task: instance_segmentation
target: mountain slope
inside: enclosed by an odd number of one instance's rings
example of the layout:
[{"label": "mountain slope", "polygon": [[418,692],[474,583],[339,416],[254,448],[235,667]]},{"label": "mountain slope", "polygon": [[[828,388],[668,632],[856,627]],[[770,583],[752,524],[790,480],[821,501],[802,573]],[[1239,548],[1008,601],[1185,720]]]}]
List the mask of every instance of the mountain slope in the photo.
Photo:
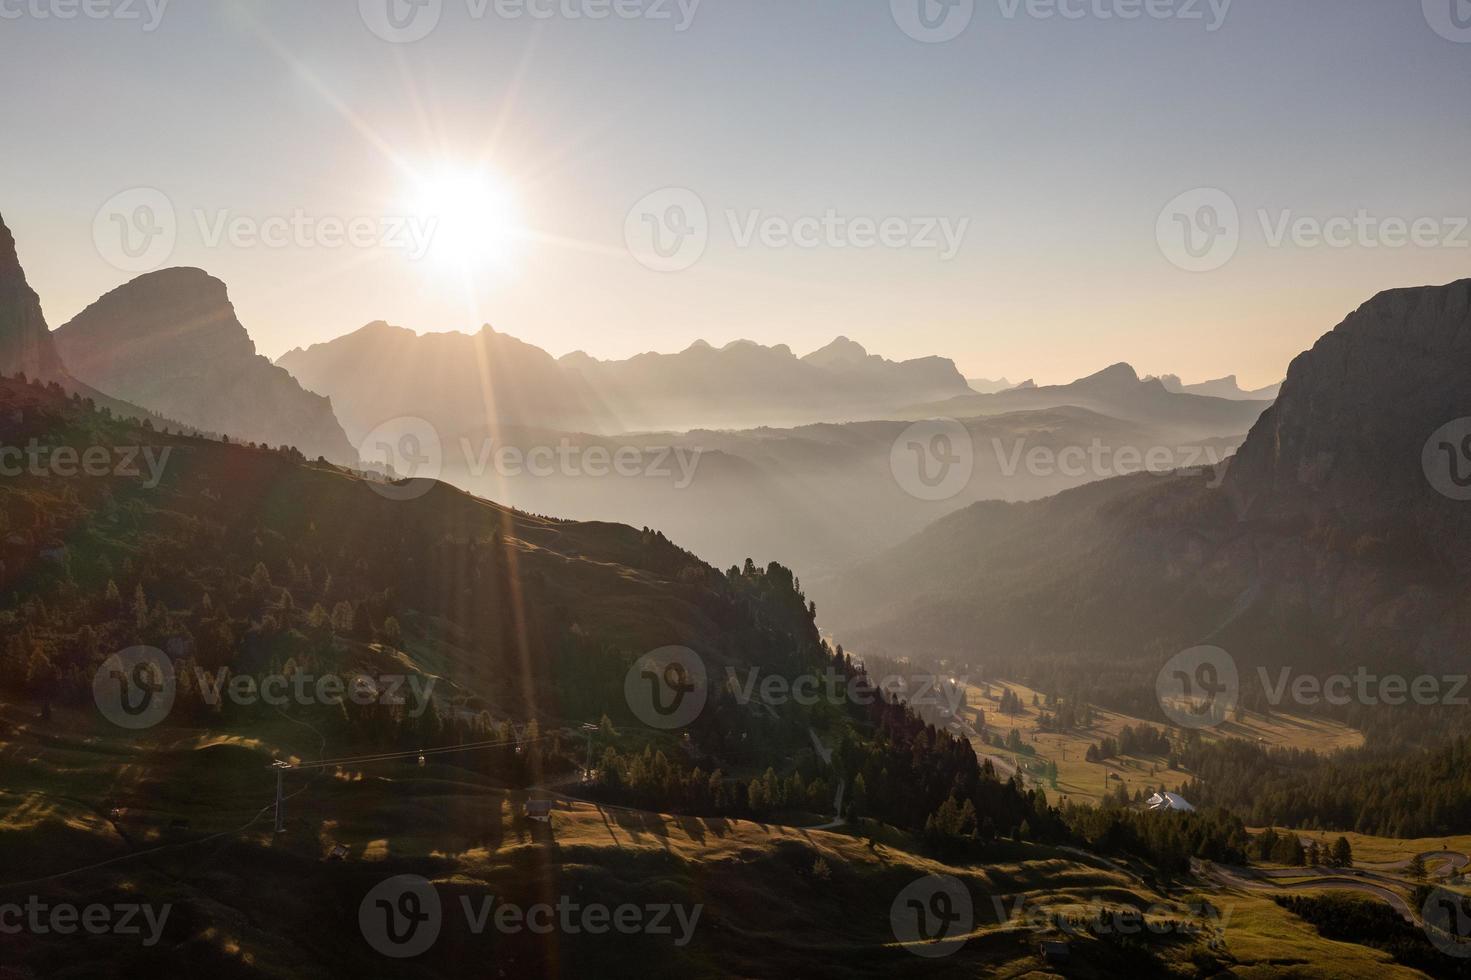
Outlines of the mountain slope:
[{"label": "mountain slope", "polygon": [[1275,400],[1281,389],[1280,383],[1253,390],[1242,389],[1235,375],[1229,375],[1225,377],[1187,385],[1176,375],[1164,375],[1158,379],[1171,392],[1184,393],[1238,400]]},{"label": "mountain slope", "polygon": [[785,345],[770,347],[740,340],[718,349],[700,341],[678,354],[645,353],[624,361],[599,361],[579,352],[563,358],[560,363],[578,375],[617,415],[625,429],[745,428],[768,425],[787,426],[821,422],[866,420],[885,417],[903,405],[962,394],[970,390],[952,361],[934,356],[897,363],[872,354],[845,337],[800,359]]},{"label": "mountain slope", "polygon": [[122,417],[148,421],[157,426],[181,427],[179,423],[98,390],[76,378],[67,368],[56,348],[54,338],[44,318],[39,297],[28,284],[12,234],[0,215],[0,378],[23,374],[29,379],[58,384],[66,393],[90,400],[95,405]]},{"label": "mountain slope", "polygon": [[305,391],[287,372],[256,353],[254,344],[237,318],[223,283],[199,269],[173,268],[141,276],[101,297],[53,334],[58,350],[70,370],[84,382],[206,431],[225,433],[241,440],[295,446],[311,457],[322,456],[343,464],[356,462],[357,455],[334,415],[329,400]]},{"label": "mountain slope", "polygon": [[1422,450],[1435,430],[1471,411],[1471,280],[1378,295],[1293,362],[1278,402],[1260,417],[1217,490],[1204,477],[1128,477],[1083,487],[1040,502],[1011,505],[984,502],[947,518],[885,556],[841,578],[824,612],[846,642],[861,646],[1015,656],[1068,651],[1087,659],[1168,655],[1195,643],[1215,642],[1250,663],[1449,664],[1464,656],[1464,638],[1471,626],[1471,599],[1459,584],[1471,566],[1471,509],[1435,490],[1422,467]]},{"label": "mountain slope", "polygon": [[478,429],[514,426],[604,434],[668,429],[733,428],[878,418],[912,402],[961,394],[969,390],[951,361],[926,357],[899,363],[871,354],[845,337],[801,359],[783,344],[772,348],[740,340],[718,350],[702,341],[677,354],[646,353],[622,361],[602,361],[578,351],[556,360],[539,348],[486,327],[474,336],[457,332],[422,334],[377,322],[333,341],[287,352],[277,361],[311,390],[329,396],[354,441],[389,418],[411,416],[430,420],[445,439]]},{"label": "mountain slope", "polygon": [[42,311],[39,297],[26,281],[20,264],[14,238],[0,218],[0,375],[12,375],[23,372],[29,377],[48,381],[65,379],[67,375],[53,344]]},{"label": "mountain slope", "polygon": [[1120,363],[1066,385],[1037,386],[1029,384],[994,394],[973,394],[908,408],[905,418],[951,417],[966,418],[1011,412],[1073,406],[1125,420],[1143,423],[1172,432],[1176,438],[1195,439],[1238,434],[1246,430],[1271,402],[1265,401],[1236,401],[1168,391],[1159,379],[1141,379],[1130,365]]},{"label": "mountain slope", "polygon": [[573,431],[603,431],[613,423],[581,387],[570,382],[550,354],[487,326],[474,335],[456,332],[421,334],[377,321],[341,338],[284,354],[277,362],[310,390],[329,396],[354,443],[387,420],[403,416],[425,418],[446,438],[487,424],[534,425]]}]

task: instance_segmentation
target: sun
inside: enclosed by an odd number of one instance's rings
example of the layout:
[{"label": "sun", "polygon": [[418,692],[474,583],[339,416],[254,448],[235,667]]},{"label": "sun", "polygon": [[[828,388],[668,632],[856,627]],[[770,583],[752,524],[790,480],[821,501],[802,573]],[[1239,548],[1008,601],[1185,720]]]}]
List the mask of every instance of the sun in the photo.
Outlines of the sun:
[{"label": "sun", "polygon": [[422,260],[438,270],[460,272],[477,276],[508,277],[514,273],[524,235],[515,190],[500,176],[487,170],[445,168],[417,179],[409,195],[408,211],[427,229],[428,241]]}]

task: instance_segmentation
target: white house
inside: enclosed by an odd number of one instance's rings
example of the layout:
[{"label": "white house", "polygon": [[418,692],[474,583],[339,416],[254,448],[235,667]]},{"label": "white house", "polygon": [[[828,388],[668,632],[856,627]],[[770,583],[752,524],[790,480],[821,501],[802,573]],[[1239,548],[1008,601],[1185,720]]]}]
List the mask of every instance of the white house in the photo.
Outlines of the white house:
[{"label": "white house", "polygon": [[1169,810],[1185,812],[1194,812],[1196,808],[1182,797],[1174,793],[1166,792],[1162,793],[1156,793],[1145,803],[1149,811],[1165,811]]}]

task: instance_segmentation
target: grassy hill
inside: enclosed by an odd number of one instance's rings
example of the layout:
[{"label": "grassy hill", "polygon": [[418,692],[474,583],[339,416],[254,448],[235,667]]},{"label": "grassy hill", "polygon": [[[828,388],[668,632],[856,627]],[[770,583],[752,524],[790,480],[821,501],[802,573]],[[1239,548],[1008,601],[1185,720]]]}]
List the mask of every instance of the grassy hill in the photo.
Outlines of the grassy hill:
[{"label": "grassy hill", "polygon": [[[6,937],[7,964],[21,976],[136,976],[152,971],[221,977],[373,975],[415,977],[456,976],[470,963],[492,976],[897,976],[1056,975],[1037,955],[1041,939],[1068,939],[1072,949],[1065,976],[1196,975],[1198,970],[1228,968],[1241,977],[1273,976],[1290,966],[1299,977],[1410,976],[1370,949],[1326,939],[1267,899],[1251,894],[1218,895],[1149,883],[1148,871],[1039,844],[1017,843],[984,863],[944,862],[926,856],[916,839],[892,828],[807,828],[746,820],[701,818],[586,804],[562,796],[546,828],[523,817],[527,794],[455,765],[396,763],[350,766],[291,784],[286,834],[271,834],[269,760],[276,755],[318,752],[322,744],[298,711],[239,736],[182,727],[124,736],[83,713],[59,712],[47,723],[9,704],[0,711],[0,903],[36,893],[49,902],[123,900],[173,904],[160,944],[146,949],[121,937]],[[473,934],[459,915],[461,897],[528,905],[565,895],[582,902],[701,905],[692,941],[676,946],[673,935]],[[445,905],[445,926],[431,951],[410,961],[382,959],[363,941],[357,916],[364,897],[385,878],[404,873],[430,879]],[[962,880],[975,902],[975,922],[957,953],[936,960],[911,954],[895,936],[889,915],[896,896],[915,880],[936,873]],[[1056,924],[1140,909],[1162,932],[1129,937]]]}]

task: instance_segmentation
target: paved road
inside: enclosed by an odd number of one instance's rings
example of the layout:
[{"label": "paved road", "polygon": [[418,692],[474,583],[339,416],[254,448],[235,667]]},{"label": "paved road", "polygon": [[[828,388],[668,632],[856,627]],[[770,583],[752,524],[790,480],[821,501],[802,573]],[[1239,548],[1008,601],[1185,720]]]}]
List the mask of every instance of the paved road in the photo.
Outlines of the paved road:
[{"label": "paved road", "polygon": [[[1417,920],[1409,904],[1401,894],[1384,885],[1365,878],[1352,877],[1340,870],[1308,868],[1301,869],[1271,870],[1250,869],[1217,864],[1212,866],[1214,877],[1225,884],[1247,890],[1285,892],[1330,890],[1353,892],[1377,898],[1388,903],[1409,923],[1414,924]],[[1326,876],[1313,877],[1300,881],[1281,881],[1273,880],[1291,876],[1316,875],[1325,870],[1329,872]],[[1395,880],[1376,876],[1380,880]]]},{"label": "paved road", "polygon": [[[1459,852],[1438,850],[1424,852],[1419,855],[1433,876],[1448,877],[1454,872],[1462,870],[1471,862],[1471,857]],[[1407,859],[1395,862],[1359,862],[1358,867],[1379,871],[1402,870],[1408,868],[1412,859]],[[1438,863],[1440,867],[1431,867]]]}]

